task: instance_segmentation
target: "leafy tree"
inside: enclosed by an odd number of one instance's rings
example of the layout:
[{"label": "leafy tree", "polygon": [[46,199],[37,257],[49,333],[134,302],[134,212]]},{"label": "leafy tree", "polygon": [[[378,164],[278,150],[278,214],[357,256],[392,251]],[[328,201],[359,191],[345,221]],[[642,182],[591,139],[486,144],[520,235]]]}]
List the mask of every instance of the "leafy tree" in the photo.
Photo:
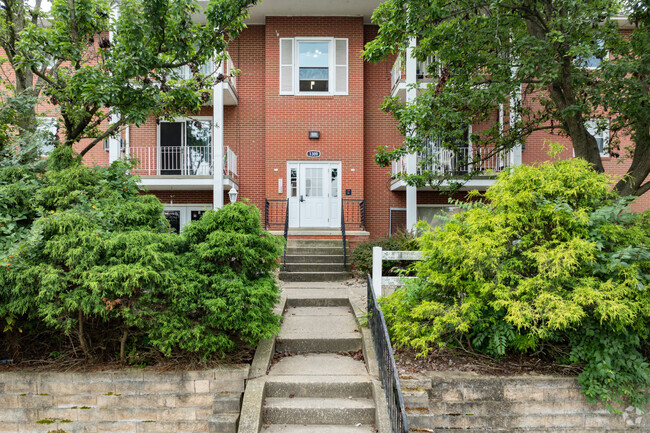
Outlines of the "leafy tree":
[{"label": "leafy tree", "polygon": [[579,380],[587,397],[600,399],[609,405],[627,399],[639,407],[649,400],[650,367],[643,351],[649,344],[650,306],[650,212],[636,214],[626,210],[631,198],[615,198],[610,191],[608,177],[592,170],[586,161],[580,159],[543,164],[538,167],[524,166],[499,174],[496,183],[485,194],[486,203],[464,204],[466,211],[452,216],[444,227],[425,231],[419,240],[426,260],[416,263],[417,281],[382,301],[392,336],[396,344],[413,347],[422,354],[428,353],[434,345],[460,346],[496,356],[514,352],[543,351],[563,362],[571,361],[584,365]]},{"label": "leafy tree", "polygon": [[[197,0],[167,0],[161,1],[125,0],[115,3],[104,0],[53,0],[50,11],[43,10],[41,0],[32,7],[22,0],[1,0],[0,5],[0,43],[6,58],[1,64],[4,86],[12,91],[15,97],[29,100],[29,104],[21,106],[22,114],[14,125],[15,132],[35,131],[35,107],[43,99],[56,107],[63,129],[61,146],[70,147],[87,138],[80,152],[82,156],[98,143],[117,132],[126,124],[141,124],[151,115],[169,115],[181,112],[194,112],[209,98],[212,84],[225,77],[201,74],[199,70],[216,52],[215,63],[224,59],[228,39],[236,35],[243,29],[248,7],[254,4],[255,0],[212,0],[200,8]],[[179,74],[179,68],[187,66],[194,74],[191,78]],[[196,22],[195,17],[200,15],[204,22]]]},{"label": "leafy tree", "polygon": [[[405,145],[396,150],[382,148],[375,159],[383,165],[405,154],[420,151],[425,137],[440,139],[443,147],[455,149],[464,125],[479,124],[488,125],[484,131],[472,134],[473,147],[477,150],[471,162],[478,168],[480,161],[510,150],[535,131],[546,130],[570,137],[576,157],[584,158],[599,172],[604,171],[597,142],[586,126],[587,119],[606,117],[612,120],[608,127],[614,136],[609,145],[611,154],[632,161],[626,175],[616,183],[615,189],[621,196],[634,195],[639,196],[650,190],[650,182],[646,182],[650,169],[650,87],[647,82],[650,71],[650,16],[646,2],[597,0],[589,1],[563,0],[462,0],[453,2],[438,0],[389,0],[378,7],[372,18],[380,26],[377,38],[366,45],[365,57],[373,62],[384,59],[388,54],[405,51],[412,37],[418,40],[413,54],[420,62],[432,57],[427,74],[436,78],[412,104],[404,105],[393,99],[388,99],[383,107],[397,118],[401,132],[406,136]],[[416,184],[441,182],[444,178],[426,169],[427,157],[423,161],[424,174],[409,176],[406,180]],[[626,13],[636,29],[630,33],[620,32],[616,16]],[[602,60],[598,69],[585,68],[587,60],[594,57]],[[523,94],[523,104],[510,104],[510,97],[521,90]],[[632,147],[620,146],[621,135],[631,136]],[[499,108],[503,106],[506,127],[502,130],[499,120]],[[607,126],[599,124],[601,131]]]}]

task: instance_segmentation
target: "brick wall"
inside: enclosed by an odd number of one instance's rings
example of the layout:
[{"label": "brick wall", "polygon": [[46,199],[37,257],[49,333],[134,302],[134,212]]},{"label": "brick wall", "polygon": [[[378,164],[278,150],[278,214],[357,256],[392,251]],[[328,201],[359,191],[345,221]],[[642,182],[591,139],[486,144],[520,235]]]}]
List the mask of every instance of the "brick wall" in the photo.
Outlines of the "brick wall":
[{"label": "brick wall", "polygon": [[483,376],[471,373],[443,372],[424,372],[413,377],[404,377],[401,381],[411,431],[432,432],[444,432],[460,430],[470,432],[476,431],[548,433],[591,432],[626,432],[631,431],[650,432],[650,416],[630,407],[620,407],[621,414],[609,413],[601,403],[588,403],[582,394],[576,380],[572,378],[545,376],[528,376],[506,377]]},{"label": "brick wall", "polygon": [[249,369],[247,365],[227,369],[165,373],[144,371],[85,373],[0,373],[0,432],[25,432],[90,433],[113,432],[130,433],[161,432],[170,433],[191,431],[235,433],[245,381]]}]

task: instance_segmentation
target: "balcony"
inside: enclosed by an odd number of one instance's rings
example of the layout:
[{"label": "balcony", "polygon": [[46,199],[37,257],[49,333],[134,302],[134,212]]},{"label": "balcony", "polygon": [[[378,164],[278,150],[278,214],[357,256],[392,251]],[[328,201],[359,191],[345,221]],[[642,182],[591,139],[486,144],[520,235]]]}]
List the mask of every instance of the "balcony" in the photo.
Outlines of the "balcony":
[{"label": "balcony", "polygon": [[[443,148],[433,142],[417,155],[417,173],[421,174],[426,170],[436,174],[455,177],[461,177],[471,172],[479,172],[462,185],[461,190],[486,189],[494,183],[496,174],[513,165],[512,151],[493,155],[486,159],[475,163],[471,160],[474,155],[471,146],[465,146],[454,149]],[[406,165],[406,155],[400,159],[392,162],[392,178],[391,191],[401,191],[406,189],[406,181],[399,179],[400,175],[407,174]],[[436,189],[435,185],[417,188],[424,191]],[[441,182],[441,187],[448,186],[448,182]],[[483,150],[489,152],[489,149]],[[424,159],[424,165],[421,164]]]},{"label": "balcony", "polygon": [[[228,57],[223,63],[223,74],[226,78],[223,84],[223,106],[234,106],[238,105],[237,80],[237,76],[231,75],[236,69],[232,60]],[[213,74],[216,64],[211,60],[199,68],[200,72],[205,75]],[[191,77],[192,74],[188,66],[184,66],[175,70],[179,78],[187,79]],[[204,105],[209,106],[213,106],[213,100],[211,97]]]},{"label": "balcony", "polygon": [[[406,94],[407,82],[406,78],[407,74],[406,57],[405,53],[398,55],[394,64],[391,70],[391,96],[393,97],[398,96],[402,103],[406,101]],[[437,78],[427,74],[427,70],[429,66],[434,60],[434,56],[430,56],[424,61],[416,61],[416,83],[418,87],[417,93],[418,95],[425,89],[427,84],[436,80]]]},{"label": "balcony", "polygon": [[[141,176],[142,184],[152,190],[159,189],[212,189],[214,185],[214,177],[213,150],[211,146],[143,146],[141,147],[131,147],[124,153],[138,160],[137,166],[130,173]],[[238,155],[227,145],[224,149],[224,189],[229,190],[231,186],[238,186]]]}]

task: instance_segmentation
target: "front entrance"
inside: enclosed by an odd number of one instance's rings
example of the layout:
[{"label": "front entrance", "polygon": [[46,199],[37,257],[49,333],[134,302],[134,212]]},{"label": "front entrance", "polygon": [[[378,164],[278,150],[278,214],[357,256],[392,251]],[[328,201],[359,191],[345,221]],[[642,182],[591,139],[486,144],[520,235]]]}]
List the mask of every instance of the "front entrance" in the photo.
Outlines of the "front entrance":
[{"label": "front entrance", "polygon": [[289,226],[293,228],[297,227],[304,228],[327,228],[340,226],[340,211],[341,199],[340,195],[341,175],[341,162],[290,162],[287,166],[287,173],[288,185],[287,192],[289,200]]}]

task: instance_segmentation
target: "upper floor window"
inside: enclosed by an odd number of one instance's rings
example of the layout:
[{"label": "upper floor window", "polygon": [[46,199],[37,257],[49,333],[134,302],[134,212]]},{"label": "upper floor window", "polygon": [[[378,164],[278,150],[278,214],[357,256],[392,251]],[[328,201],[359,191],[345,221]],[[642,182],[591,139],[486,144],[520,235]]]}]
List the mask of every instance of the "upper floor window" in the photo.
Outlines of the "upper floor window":
[{"label": "upper floor window", "polygon": [[590,119],[585,122],[586,130],[595,138],[598,145],[599,152],[601,156],[606,157],[610,156],[608,147],[609,141],[609,121],[604,119]]},{"label": "upper floor window", "polygon": [[292,38],[290,39],[280,39],[280,94],[286,95],[315,93],[344,95],[348,94],[348,39],[320,38]]}]

